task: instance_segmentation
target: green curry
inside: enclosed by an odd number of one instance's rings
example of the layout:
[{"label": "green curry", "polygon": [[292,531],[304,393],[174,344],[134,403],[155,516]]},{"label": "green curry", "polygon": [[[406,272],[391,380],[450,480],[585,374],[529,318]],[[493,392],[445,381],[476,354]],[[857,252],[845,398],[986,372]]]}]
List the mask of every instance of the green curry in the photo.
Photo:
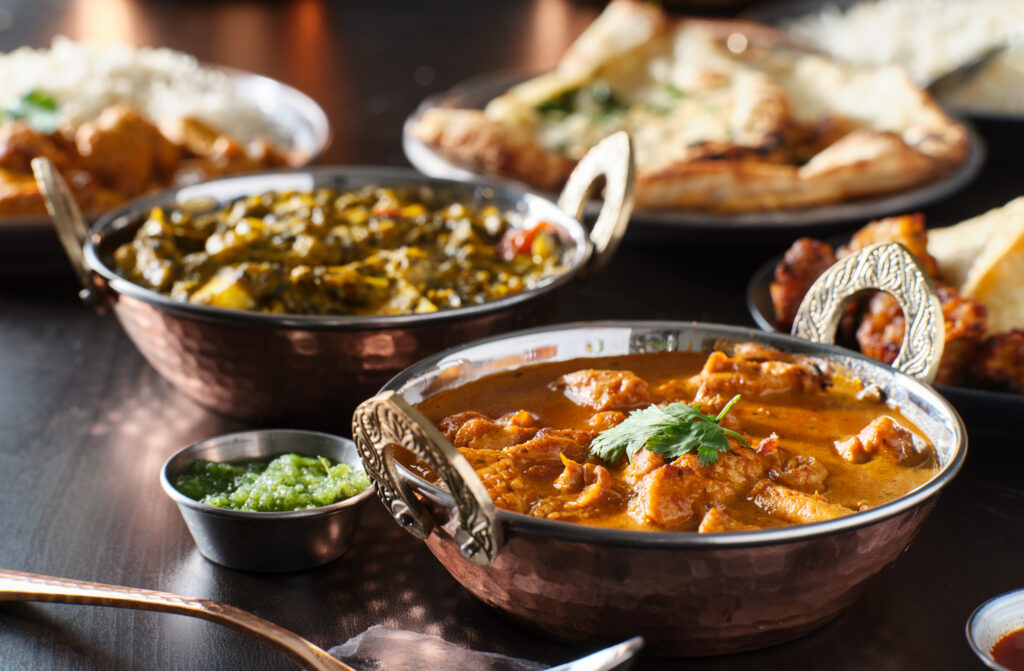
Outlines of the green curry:
[{"label": "green curry", "polygon": [[503,213],[492,204],[476,208],[464,203],[438,202],[431,190],[366,187],[352,192],[323,188],[310,192],[272,192],[249,197],[212,212],[195,214],[183,209],[153,208],[133,239],[114,252],[118,272],[130,281],[182,301],[225,308],[280,313],[326,315],[390,315],[424,313],[482,303],[527,290],[564,271],[564,248],[557,228],[544,222],[513,226],[516,215]]}]

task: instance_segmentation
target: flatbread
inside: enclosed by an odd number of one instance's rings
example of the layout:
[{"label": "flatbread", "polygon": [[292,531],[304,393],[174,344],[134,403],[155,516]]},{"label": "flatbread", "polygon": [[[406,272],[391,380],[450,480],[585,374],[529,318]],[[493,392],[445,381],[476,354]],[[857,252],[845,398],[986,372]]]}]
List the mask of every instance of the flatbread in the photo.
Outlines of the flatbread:
[{"label": "flatbread", "polygon": [[937,261],[940,277],[955,287],[961,295],[981,303],[987,309],[989,331],[997,333],[1016,328],[1024,328],[1024,196],[1005,205],[953,226],[930,230],[928,234],[928,250]]},{"label": "flatbread", "polygon": [[412,124],[412,134],[454,162],[478,171],[514,178],[547,190],[559,187],[577,161],[594,143],[623,128],[633,135],[637,166],[637,208],[740,212],[809,207],[906,189],[947,175],[967,158],[967,133],[898,67],[856,68],[792,46],[774,29],[745,22],[670,18],[652,5],[634,0],[614,0],[569,49],[554,71],[520,84],[489,103],[484,111],[431,108]]}]

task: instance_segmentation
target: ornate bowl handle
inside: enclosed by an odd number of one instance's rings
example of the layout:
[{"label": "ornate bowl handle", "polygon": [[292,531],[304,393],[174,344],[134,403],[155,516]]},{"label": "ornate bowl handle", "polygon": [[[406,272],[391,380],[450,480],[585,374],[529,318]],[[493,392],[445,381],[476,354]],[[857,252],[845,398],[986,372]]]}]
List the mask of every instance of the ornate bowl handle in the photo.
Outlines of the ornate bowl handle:
[{"label": "ornate bowl handle", "polygon": [[626,131],[618,131],[599,142],[584,155],[571,174],[558,199],[558,206],[572,217],[582,222],[586,204],[599,178],[605,177],[604,197],[601,209],[589,236],[591,256],[585,271],[589,275],[600,271],[613,256],[625,233],[634,204],[635,163],[631,138]]},{"label": "ornate bowl handle", "polygon": [[70,189],[57,168],[49,158],[37,157],[31,161],[34,176],[61,243],[82,286],[79,295],[83,302],[94,307],[99,312],[104,311],[106,295],[103,286],[96,282],[85,260],[83,246],[90,232],[84,217],[75,200]]},{"label": "ornate bowl handle", "polygon": [[362,403],[353,415],[353,435],[367,473],[374,482],[379,496],[396,521],[414,536],[422,539],[428,536],[435,524],[431,514],[416,497],[398,474],[393,452],[396,446],[403,447],[417,457],[443,480],[455,501],[458,517],[453,537],[463,556],[478,564],[488,564],[496,557],[503,541],[501,527],[496,518],[496,509],[487,491],[472,467],[450,441],[445,438],[431,422],[396,393],[387,391]]},{"label": "ornate bowl handle", "polygon": [[868,247],[839,261],[823,273],[807,292],[799,308],[791,331],[792,335],[814,342],[832,344],[845,307],[859,292],[881,290],[893,296],[902,308],[906,324],[902,347],[893,363],[893,367],[926,383],[931,383],[937,372],[944,348],[945,328],[942,306],[933,283],[917,259],[900,243],[883,243]]}]

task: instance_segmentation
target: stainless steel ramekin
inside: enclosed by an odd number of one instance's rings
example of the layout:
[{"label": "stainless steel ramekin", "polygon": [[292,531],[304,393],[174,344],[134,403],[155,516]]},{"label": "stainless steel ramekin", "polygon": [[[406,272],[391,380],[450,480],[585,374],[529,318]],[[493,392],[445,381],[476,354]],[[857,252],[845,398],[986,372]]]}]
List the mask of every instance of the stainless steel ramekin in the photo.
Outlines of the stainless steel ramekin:
[{"label": "stainless steel ramekin", "polygon": [[289,512],[257,512],[228,510],[204,504],[185,496],[172,485],[173,480],[198,459],[217,462],[257,458],[287,453],[327,457],[362,470],[358,452],[352,441],[332,435],[309,431],[275,429],[243,432],[213,437],[187,446],[168,459],[161,472],[161,484],[167,495],[175,501],[200,552],[209,560],[233,569],[260,572],[296,571],[316,567],[340,557],[349,547],[366,501],[370,498],[373,486],[343,501],[318,508]]}]

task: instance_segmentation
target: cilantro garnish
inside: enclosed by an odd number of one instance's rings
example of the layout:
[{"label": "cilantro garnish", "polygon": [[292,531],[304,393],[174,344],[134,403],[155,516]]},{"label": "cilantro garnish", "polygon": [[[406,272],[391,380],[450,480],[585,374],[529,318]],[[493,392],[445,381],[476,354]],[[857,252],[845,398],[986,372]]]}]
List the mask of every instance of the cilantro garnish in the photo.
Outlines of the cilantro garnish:
[{"label": "cilantro garnish", "polygon": [[738,394],[715,416],[703,414],[699,405],[693,406],[682,403],[674,403],[664,406],[653,405],[641,410],[635,410],[620,424],[599,434],[592,442],[590,448],[590,454],[610,463],[616,463],[626,454],[631,461],[638,451],[644,447],[670,460],[696,451],[702,465],[706,466],[716,462],[719,454],[729,450],[727,437],[732,436],[749,449],[749,444],[739,433],[720,426],[720,422],[739,399]]},{"label": "cilantro garnish", "polygon": [[23,95],[16,103],[0,112],[0,117],[11,120],[23,120],[36,130],[45,133],[51,133],[57,130],[59,123],[59,119],[57,111],[58,104],[54,98],[47,94],[37,90],[31,90]]}]

